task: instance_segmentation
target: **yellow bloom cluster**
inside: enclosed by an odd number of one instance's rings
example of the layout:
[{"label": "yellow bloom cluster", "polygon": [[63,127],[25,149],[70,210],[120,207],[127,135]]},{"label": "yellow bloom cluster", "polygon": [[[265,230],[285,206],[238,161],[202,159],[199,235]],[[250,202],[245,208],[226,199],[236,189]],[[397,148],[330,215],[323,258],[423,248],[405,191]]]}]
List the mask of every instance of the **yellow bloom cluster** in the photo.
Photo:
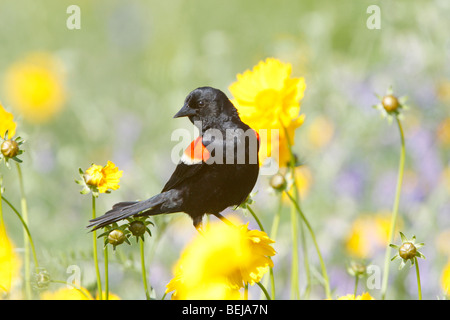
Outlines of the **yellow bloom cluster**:
[{"label": "yellow bloom cluster", "polygon": [[[304,115],[300,115],[300,101],[304,95],[304,91],[306,87],[304,78],[291,78],[292,66],[288,63],[284,63],[274,58],[269,58],[264,61],[259,62],[253,69],[237,75],[237,81],[230,85],[229,89],[234,98],[232,101],[238,111],[243,122],[259,132],[264,129],[267,130],[267,142],[262,138],[260,152],[260,163],[262,164],[267,157],[274,156],[273,152],[277,147],[279,152],[278,158],[275,159],[281,167],[285,167],[290,160],[289,143],[294,144],[294,135],[295,131],[304,121]],[[274,129],[278,130],[277,140],[271,141],[269,131]]]},{"label": "yellow bloom cluster", "polygon": [[92,296],[91,295],[87,289],[83,288],[79,290],[78,290],[74,288],[61,288],[53,292],[48,291],[44,292],[40,295],[41,300],[93,300]]},{"label": "yellow bloom cluster", "polygon": [[252,285],[260,281],[263,276],[273,264],[270,257],[275,255],[275,251],[271,245],[274,241],[269,238],[266,233],[258,230],[248,230],[248,224],[240,224],[236,226],[231,226],[222,222],[212,223],[186,247],[174,268],[174,277],[167,286],[166,292],[174,291],[171,299],[240,299],[239,289],[248,283]]},{"label": "yellow bloom cluster", "polygon": [[16,124],[13,120],[14,117],[12,113],[7,112],[3,107],[1,103],[0,104],[0,137],[4,139],[6,131],[8,131],[8,137],[11,138],[15,135],[16,129]]},{"label": "yellow bloom cluster", "polygon": [[346,249],[349,254],[355,257],[364,259],[372,256],[377,249],[385,248],[389,241],[388,239],[389,235],[390,219],[388,214],[379,213],[374,215],[362,215],[356,219],[353,223],[348,237],[346,240]]},{"label": "yellow bloom cluster", "polygon": [[14,245],[8,237],[4,225],[0,224],[0,298],[3,293],[8,293],[11,289],[14,282],[20,275],[21,261],[19,257],[14,250]]},{"label": "yellow bloom cluster", "polygon": [[361,295],[355,296],[354,294],[350,294],[343,296],[340,297],[336,300],[375,300],[370,294],[366,292]]},{"label": "yellow bloom cluster", "polygon": [[18,61],[11,65],[7,71],[4,79],[5,91],[8,96],[9,103],[16,108],[17,108],[23,117],[30,122],[39,123],[47,121],[60,111],[66,100],[66,90],[64,84],[64,74],[62,66],[58,59],[54,56],[45,52],[38,52],[36,53],[31,53],[23,59]]},{"label": "yellow bloom cluster", "polygon": [[123,171],[119,171],[118,167],[116,167],[114,163],[110,161],[108,161],[106,166],[102,166],[93,164],[90,168],[87,169],[84,175],[84,179],[87,185],[96,188],[99,193],[104,193],[110,190],[116,190],[120,188],[119,183],[121,176],[122,178]]},{"label": "yellow bloom cluster", "polygon": [[444,292],[446,295],[450,295],[450,259],[449,261],[445,266],[442,272],[441,277],[441,287]]}]

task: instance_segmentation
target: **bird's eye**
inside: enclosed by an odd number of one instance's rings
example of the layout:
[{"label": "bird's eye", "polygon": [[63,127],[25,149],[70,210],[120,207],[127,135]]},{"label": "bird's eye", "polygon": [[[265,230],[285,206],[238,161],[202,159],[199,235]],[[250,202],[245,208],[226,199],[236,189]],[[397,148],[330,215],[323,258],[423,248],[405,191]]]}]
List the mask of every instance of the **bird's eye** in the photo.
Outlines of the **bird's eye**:
[{"label": "bird's eye", "polygon": [[204,106],[204,101],[203,100],[199,100],[197,104],[198,104],[199,108],[200,107]]}]

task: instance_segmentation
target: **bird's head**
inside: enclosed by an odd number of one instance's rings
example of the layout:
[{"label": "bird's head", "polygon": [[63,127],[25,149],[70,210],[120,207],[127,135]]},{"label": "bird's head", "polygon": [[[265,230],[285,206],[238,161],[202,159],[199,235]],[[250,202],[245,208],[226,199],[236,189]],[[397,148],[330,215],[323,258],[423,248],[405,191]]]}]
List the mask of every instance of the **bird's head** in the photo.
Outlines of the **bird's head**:
[{"label": "bird's head", "polygon": [[217,127],[222,123],[236,119],[240,119],[236,109],[224,93],[220,90],[210,87],[201,87],[192,91],[186,98],[183,107],[175,114],[174,118],[183,117],[188,117],[193,124],[200,122],[202,123],[202,129],[205,129]]}]

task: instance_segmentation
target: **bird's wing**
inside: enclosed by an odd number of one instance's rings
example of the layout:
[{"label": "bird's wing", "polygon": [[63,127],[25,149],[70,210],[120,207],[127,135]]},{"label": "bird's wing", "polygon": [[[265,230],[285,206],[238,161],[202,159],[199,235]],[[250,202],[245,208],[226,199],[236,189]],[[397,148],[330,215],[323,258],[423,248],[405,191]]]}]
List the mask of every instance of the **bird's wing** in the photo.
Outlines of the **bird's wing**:
[{"label": "bird's wing", "polygon": [[192,177],[202,169],[206,165],[205,161],[209,160],[210,154],[207,148],[203,145],[201,136],[194,140],[184,152],[181,158],[180,162],[175,169],[172,175],[163,188],[162,192],[169,190],[175,187],[188,178]]}]

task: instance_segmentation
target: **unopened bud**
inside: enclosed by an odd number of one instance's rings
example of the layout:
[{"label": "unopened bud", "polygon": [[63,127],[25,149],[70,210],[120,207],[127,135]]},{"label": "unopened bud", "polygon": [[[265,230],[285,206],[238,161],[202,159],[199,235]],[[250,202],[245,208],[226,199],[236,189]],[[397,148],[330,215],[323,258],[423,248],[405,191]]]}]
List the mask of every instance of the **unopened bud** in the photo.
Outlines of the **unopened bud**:
[{"label": "unopened bud", "polygon": [[36,289],[41,290],[46,289],[49,285],[51,281],[51,278],[49,274],[44,268],[40,268],[37,273],[34,274],[35,281],[34,286]]},{"label": "unopened bud", "polygon": [[399,101],[398,100],[395,96],[391,95],[387,95],[382,98],[382,104],[384,108],[387,112],[392,112],[396,110],[397,110],[400,105]]},{"label": "unopened bud", "polygon": [[108,235],[108,243],[114,246],[114,247],[123,243],[126,239],[126,237],[123,231],[115,229],[116,230],[112,230]]},{"label": "unopened bud", "polygon": [[270,180],[270,186],[274,189],[278,191],[283,191],[286,187],[287,183],[285,178],[282,174],[278,173],[274,175],[273,175],[271,179]]},{"label": "unopened bud", "polygon": [[416,256],[417,250],[413,243],[409,242],[406,242],[402,244],[399,249],[399,256],[405,260],[412,259]]},{"label": "unopened bud", "polygon": [[9,140],[5,140],[1,145],[1,152],[4,156],[8,158],[12,158],[18,155],[20,150],[19,148],[19,144],[15,141],[10,139]]},{"label": "unopened bud", "polygon": [[129,228],[130,232],[135,236],[140,236],[144,235],[146,231],[146,227],[143,221],[134,221],[130,223]]},{"label": "unopened bud", "polygon": [[354,261],[352,261],[347,269],[347,271],[353,276],[360,277],[364,275],[366,272],[366,266],[362,263]]}]

